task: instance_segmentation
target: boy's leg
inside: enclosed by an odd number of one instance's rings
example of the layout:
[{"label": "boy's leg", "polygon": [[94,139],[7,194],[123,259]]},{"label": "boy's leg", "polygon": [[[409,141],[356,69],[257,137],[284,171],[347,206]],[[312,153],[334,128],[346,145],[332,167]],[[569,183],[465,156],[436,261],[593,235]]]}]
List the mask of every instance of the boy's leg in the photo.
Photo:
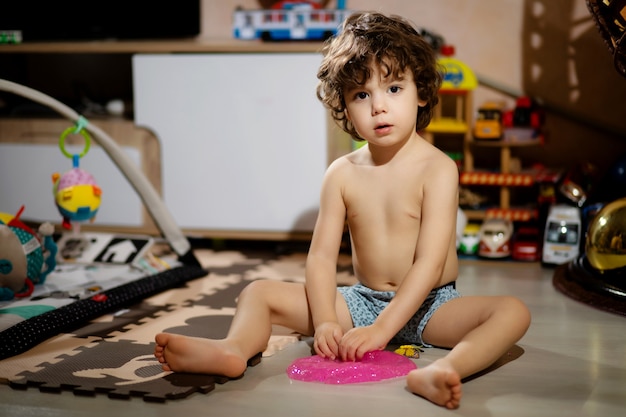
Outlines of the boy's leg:
[{"label": "boy's leg", "polygon": [[424,329],[423,336],[424,341],[433,345],[452,349],[446,356],[430,365],[411,372],[406,380],[410,389],[415,393],[421,395],[434,402],[452,408],[457,408],[461,397],[460,380],[486,368],[492,364],[499,358],[524,335],[530,323],[530,314],[526,306],[514,297],[481,297],[465,296],[450,301],[441,306],[433,315]]},{"label": "boy's leg", "polygon": [[162,363],[165,370],[224,375],[231,377],[239,376],[245,371],[248,359],[265,349],[271,333],[272,324],[282,325],[303,334],[312,334],[313,332],[305,290],[302,284],[265,280],[251,282],[241,293],[238,300],[237,309],[226,339],[215,340],[162,333],[156,336],[155,356]]}]

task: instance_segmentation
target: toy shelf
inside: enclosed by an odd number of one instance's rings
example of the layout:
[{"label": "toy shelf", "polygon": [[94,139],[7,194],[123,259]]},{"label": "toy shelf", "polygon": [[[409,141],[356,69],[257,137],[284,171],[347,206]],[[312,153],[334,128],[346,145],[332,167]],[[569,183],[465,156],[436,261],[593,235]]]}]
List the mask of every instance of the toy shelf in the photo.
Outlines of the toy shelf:
[{"label": "toy shelf", "polygon": [[537,209],[523,208],[512,208],[504,209],[493,208],[485,210],[485,218],[500,218],[507,219],[514,222],[521,221],[529,221],[537,217],[538,213]]},{"label": "toy shelf", "polygon": [[489,186],[500,187],[500,205],[482,210],[465,210],[467,217],[476,220],[481,220],[487,218],[502,218],[514,221],[528,221],[537,218],[538,211],[534,208],[520,207],[512,207],[510,203],[510,187],[530,187],[542,183],[556,183],[561,175],[560,171],[544,169],[532,170],[515,173],[509,173],[486,171],[461,172],[460,177],[460,184],[470,186]]},{"label": "toy shelf", "polygon": [[[487,186],[500,187],[499,196],[499,207],[483,210],[466,210],[466,214],[469,218],[477,220],[493,217],[504,218],[514,221],[528,221],[536,216],[536,210],[523,208],[512,208],[511,203],[511,187],[530,187],[537,183],[537,175],[544,177],[549,174],[532,171],[528,172],[512,172],[511,154],[512,148],[528,146],[536,146],[542,143],[542,139],[506,140],[474,140],[471,130],[472,116],[471,105],[472,91],[468,90],[440,90],[440,103],[435,109],[432,121],[422,134],[427,141],[434,144],[436,135],[457,135],[462,142],[463,169],[460,175],[460,184],[468,186]],[[500,148],[500,158],[499,171],[486,171],[476,170],[474,166],[474,152],[481,147]],[[448,109],[446,113],[442,108]]]},{"label": "toy shelf", "polygon": [[463,210],[469,220],[479,220],[481,221],[488,218],[500,218],[509,220],[515,222],[525,222],[537,218],[539,212],[535,209],[520,207],[503,209],[495,207],[482,210],[470,210],[472,209]]},{"label": "toy shelf", "polygon": [[190,39],[154,40],[115,40],[48,42],[26,42],[19,44],[0,44],[0,54],[19,54],[46,53],[69,54],[97,54],[171,53],[227,53],[264,52],[271,53],[275,52],[286,53],[319,52],[322,46],[321,42],[304,41],[300,42],[266,42],[251,40],[217,39],[208,39],[199,37]]},{"label": "toy shelf", "polygon": [[535,182],[534,174],[522,173],[517,173],[513,174],[509,173],[497,173],[482,171],[473,171],[471,172],[462,172],[460,176],[460,184],[465,185],[478,185],[501,186],[532,186]]},{"label": "toy shelf", "polygon": [[472,146],[495,147],[500,148],[500,173],[486,173],[468,172],[464,179],[462,175],[461,184],[470,185],[491,185],[500,187],[500,209],[506,210],[510,208],[510,187],[515,186],[532,186],[535,182],[535,172],[527,173],[511,173],[511,148],[523,146],[536,146],[542,143],[540,139],[534,139],[527,141],[508,141],[500,140],[496,141],[486,140],[481,141],[475,140],[470,141]]},{"label": "toy shelf", "polygon": [[468,132],[469,126],[464,121],[451,118],[440,118],[433,121],[427,128],[427,132],[432,133],[441,133],[460,134],[464,134]]}]

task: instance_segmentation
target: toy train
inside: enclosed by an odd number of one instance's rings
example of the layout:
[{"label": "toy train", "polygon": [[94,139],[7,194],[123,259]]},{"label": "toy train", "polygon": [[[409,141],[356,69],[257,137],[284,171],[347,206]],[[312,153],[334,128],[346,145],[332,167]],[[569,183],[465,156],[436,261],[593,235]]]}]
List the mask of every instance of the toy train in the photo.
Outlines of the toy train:
[{"label": "toy train", "polygon": [[317,1],[282,1],[275,4],[271,9],[253,10],[247,10],[239,9],[235,10],[233,18],[234,22],[234,37],[240,39],[261,39],[267,41],[296,40],[324,40],[336,34],[341,23],[351,12],[345,9],[345,1],[338,1],[337,9],[322,9]]}]

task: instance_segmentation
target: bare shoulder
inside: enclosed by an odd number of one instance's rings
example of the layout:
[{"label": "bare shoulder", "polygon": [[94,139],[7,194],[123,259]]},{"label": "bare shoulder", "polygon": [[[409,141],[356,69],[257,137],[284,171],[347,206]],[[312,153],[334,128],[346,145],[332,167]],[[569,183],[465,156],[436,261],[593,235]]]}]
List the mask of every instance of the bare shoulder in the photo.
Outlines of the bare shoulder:
[{"label": "bare shoulder", "polygon": [[458,182],[458,168],[456,162],[440,149],[425,141],[423,141],[421,145],[421,150],[420,155],[423,165],[424,171],[432,177],[437,177],[441,178],[442,176],[447,180]]},{"label": "bare shoulder", "polygon": [[325,176],[326,181],[336,181],[340,178],[345,176],[347,172],[351,165],[350,158],[349,160],[350,153],[339,157],[331,162],[326,169]]},{"label": "bare shoulder", "polygon": [[327,175],[340,175],[345,172],[358,165],[362,165],[366,153],[363,148],[361,148],[341,156],[336,159],[330,163],[327,169]]},{"label": "bare shoulder", "polygon": [[328,191],[335,190],[342,193],[346,185],[350,181],[353,163],[351,159],[353,152],[339,157],[330,163],[325,172],[323,182],[322,191]]}]

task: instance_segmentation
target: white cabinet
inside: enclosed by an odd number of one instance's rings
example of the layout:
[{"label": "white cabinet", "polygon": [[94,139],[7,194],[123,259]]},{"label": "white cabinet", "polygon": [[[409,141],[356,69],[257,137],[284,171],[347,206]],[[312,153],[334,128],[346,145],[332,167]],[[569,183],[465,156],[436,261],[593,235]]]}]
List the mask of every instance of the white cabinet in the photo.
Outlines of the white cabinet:
[{"label": "white cabinet", "polygon": [[136,125],[152,130],[161,142],[163,197],[178,224],[184,229],[212,235],[222,232],[261,233],[295,233],[312,231],[317,214],[319,195],[323,174],[328,164],[327,137],[327,113],[315,96],[316,74],[321,58],[320,53],[214,53],[184,54],[138,54],[133,56],[133,86]]}]

